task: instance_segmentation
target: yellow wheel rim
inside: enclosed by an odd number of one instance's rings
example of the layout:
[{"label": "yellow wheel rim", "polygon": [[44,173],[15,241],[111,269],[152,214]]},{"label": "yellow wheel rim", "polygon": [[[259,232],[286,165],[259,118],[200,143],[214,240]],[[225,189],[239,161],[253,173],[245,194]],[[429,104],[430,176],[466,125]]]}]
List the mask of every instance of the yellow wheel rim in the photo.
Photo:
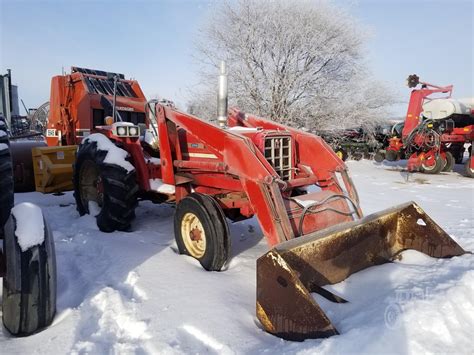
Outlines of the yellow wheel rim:
[{"label": "yellow wheel rim", "polygon": [[341,160],[343,157],[343,155],[342,151],[337,151],[336,154]]},{"label": "yellow wheel rim", "polygon": [[195,258],[199,259],[204,255],[206,248],[206,237],[203,225],[199,219],[195,214],[191,213],[186,213],[183,217],[181,223],[181,236],[186,248],[191,255]]}]

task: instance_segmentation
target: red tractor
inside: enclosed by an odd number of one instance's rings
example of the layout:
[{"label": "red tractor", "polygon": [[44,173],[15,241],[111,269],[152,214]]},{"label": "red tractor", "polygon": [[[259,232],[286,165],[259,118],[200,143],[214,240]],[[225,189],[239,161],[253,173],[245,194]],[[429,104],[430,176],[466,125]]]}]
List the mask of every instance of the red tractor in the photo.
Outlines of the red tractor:
[{"label": "red tractor", "polygon": [[[459,101],[451,99],[453,85],[442,87],[419,81],[419,77],[411,74],[408,78],[408,87],[415,88],[421,84],[421,88],[412,90],[405,120],[401,134],[395,136],[390,139],[388,147],[377,155],[376,160],[380,161],[384,159],[391,161],[402,159],[408,159],[408,170],[413,171],[418,170],[425,173],[436,174],[442,171],[451,171],[456,161],[461,164],[463,157],[465,144],[471,144],[474,139],[474,113],[472,108]],[[468,177],[474,177],[474,160],[469,147],[469,157],[465,165],[465,172]],[[435,94],[446,94],[441,97],[434,97]]]},{"label": "red tractor", "polygon": [[[321,286],[341,281],[354,272],[388,261],[404,249],[415,249],[434,257],[447,257],[464,254],[464,250],[414,203],[409,203],[363,218],[357,193],[344,163],[320,137],[232,109],[227,111],[226,77],[223,71],[220,77],[218,126],[178,110],[171,105],[153,100],[146,103],[144,124],[121,118],[112,107],[112,116],[101,116],[97,122],[89,123],[91,134],[81,137],[74,166],[74,195],[79,214],[94,214],[99,229],[105,232],[131,229],[138,200],[150,200],[156,203],[175,202],[174,231],[179,252],[196,258],[207,271],[219,271],[230,258],[231,240],[227,220],[238,221],[255,216],[272,250],[257,260],[257,317],[268,332],[287,339],[299,340],[334,335],[337,331],[309,293],[318,292],[331,300],[342,300]],[[70,138],[77,130],[65,127],[73,121],[82,121],[82,117],[64,114],[61,128]],[[84,109],[86,119],[91,120],[90,109]]]}]

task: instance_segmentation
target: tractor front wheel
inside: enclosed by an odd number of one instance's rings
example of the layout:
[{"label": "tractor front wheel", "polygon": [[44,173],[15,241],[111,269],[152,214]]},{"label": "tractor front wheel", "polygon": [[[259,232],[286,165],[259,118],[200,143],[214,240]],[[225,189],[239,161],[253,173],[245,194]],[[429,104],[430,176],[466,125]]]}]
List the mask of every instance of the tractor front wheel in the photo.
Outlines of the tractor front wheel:
[{"label": "tractor front wheel", "polygon": [[191,256],[198,260],[204,269],[211,271],[220,271],[229,258],[230,252],[230,235],[223,211],[222,210],[215,199],[207,195],[194,193],[182,199],[178,204],[174,216],[174,223],[175,237],[179,253]]},{"label": "tractor front wheel", "polygon": [[135,215],[135,209],[137,205],[137,199],[138,185],[136,181],[136,177],[135,170],[129,172],[124,168],[118,165],[114,164],[105,163],[104,160],[108,152],[103,150],[98,149],[96,141],[85,141],[80,145],[75,163],[73,179],[74,183],[74,194],[77,209],[80,215],[91,214],[95,216],[99,229],[104,232],[112,232],[116,230],[128,230]]}]

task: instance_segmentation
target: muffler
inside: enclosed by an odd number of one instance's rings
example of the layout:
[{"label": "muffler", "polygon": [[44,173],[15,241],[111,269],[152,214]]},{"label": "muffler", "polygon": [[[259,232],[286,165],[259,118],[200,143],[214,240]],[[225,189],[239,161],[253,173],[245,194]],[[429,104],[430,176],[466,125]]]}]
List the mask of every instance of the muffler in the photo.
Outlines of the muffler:
[{"label": "muffler", "polygon": [[331,301],[341,303],[348,302],[342,298],[324,289],[324,285],[341,282],[352,274],[369,267],[392,261],[401,252],[408,249],[413,249],[433,257],[446,258],[466,254],[464,250],[414,202],[409,202],[365,217],[359,220],[341,224],[282,243],[265,254],[257,260],[257,316],[266,331],[284,339],[300,341],[309,338],[323,338],[338,334],[337,330],[312,296],[312,292],[317,293]]}]

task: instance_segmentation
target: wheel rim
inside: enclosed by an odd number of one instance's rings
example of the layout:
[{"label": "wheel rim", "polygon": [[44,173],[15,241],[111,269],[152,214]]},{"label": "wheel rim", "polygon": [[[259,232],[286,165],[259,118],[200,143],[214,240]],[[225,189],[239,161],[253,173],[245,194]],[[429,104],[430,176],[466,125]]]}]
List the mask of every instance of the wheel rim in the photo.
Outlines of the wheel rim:
[{"label": "wheel rim", "polygon": [[424,164],[422,164],[423,169],[426,171],[431,171],[435,169],[436,164],[431,166],[427,166]]},{"label": "wheel rim", "polygon": [[424,162],[422,164],[423,169],[426,171],[430,171],[434,170],[437,166],[437,162],[436,159],[432,158],[428,158],[428,160],[434,159],[434,163],[433,164],[429,166]]},{"label": "wheel rim", "polygon": [[343,157],[343,153],[341,151],[337,151],[336,154],[341,160]]},{"label": "wheel rim", "polygon": [[79,186],[81,201],[84,207],[89,211],[89,202],[96,202],[100,209],[103,204],[104,189],[102,180],[100,176],[98,167],[93,161],[85,160],[81,167],[79,179]]},{"label": "wheel rim", "polygon": [[181,222],[181,235],[185,245],[190,254],[195,258],[200,258],[204,255],[206,248],[206,237],[204,228],[201,222],[198,217],[194,214],[189,212],[184,215]]}]

